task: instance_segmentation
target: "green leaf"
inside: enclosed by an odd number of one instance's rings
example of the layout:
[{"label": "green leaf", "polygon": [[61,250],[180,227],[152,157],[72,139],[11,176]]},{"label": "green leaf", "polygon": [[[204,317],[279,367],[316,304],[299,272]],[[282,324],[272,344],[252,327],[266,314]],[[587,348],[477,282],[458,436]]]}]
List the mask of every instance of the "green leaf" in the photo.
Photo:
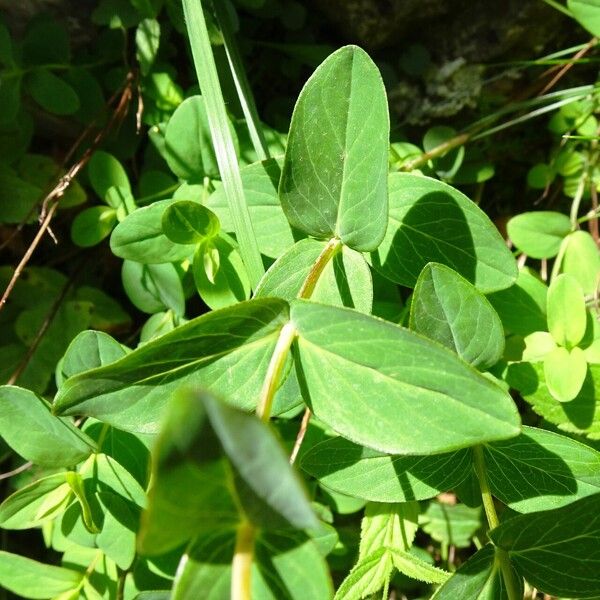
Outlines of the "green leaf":
[{"label": "green leaf", "polygon": [[[372,281],[369,267],[361,254],[343,245],[340,250],[326,266],[319,278],[311,297],[313,301],[339,306],[354,308],[367,314],[371,312],[373,298]],[[260,282],[255,293],[255,297],[279,297],[290,301],[297,297],[313,265],[325,247],[327,242],[307,238],[297,242],[271,266]]]},{"label": "green leaf", "polygon": [[600,492],[600,453],[592,448],[568,437],[533,427],[524,427],[522,435],[510,440],[484,445],[484,452],[488,481],[493,495],[518,512],[530,512],[560,507],[579,499]]},{"label": "green leaf", "polygon": [[78,571],[45,564],[14,554],[0,550],[0,586],[23,598],[42,599],[53,597],[78,587],[84,574]]},{"label": "green leaf", "polygon": [[535,412],[564,431],[586,435],[592,439],[600,439],[600,396],[597,392],[600,388],[600,365],[590,364],[581,390],[575,399],[566,403],[559,402],[551,395],[545,380],[543,363],[516,363],[509,366],[505,379],[513,389],[517,389],[522,396],[532,407]]},{"label": "green leaf", "polygon": [[72,223],[71,228],[71,238],[74,243],[81,247],[91,247],[98,244],[104,239],[110,235],[117,221],[117,212],[112,208],[105,206],[93,206],[85,209],[79,213]]},{"label": "green leaf", "polygon": [[42,18],[32,22],[27,29],[26,34],[22,42],[22,58],[23,64],[27,67],[50,64],[65,65],[69,63],[71,58],[69,35],[65,25],[56,21]]},{"label": "green leaf", "polygon": [[152,18],[147,18],[140,22],[136,30],[135,40],[136,42],[136,57],[138,61],[142,75],[147,75],[150,71],[155,60],[159,48],[161,31],[160,25],[156,19]]},{"label": "green leaf", "polygon": [[138,24],[141,19],[140,13],[133,7],[131,2],[126,0],[101,0],[92,13],[91,18],[92,22],[98,25],[105,25],[113,29],[129,28]]},{"label": "green leaf", "polygon": [[516,282],[510,288],[489,294],[488,299],[500,317],[504,327],[507,332],[525,336],[537,331],[546,330],[546,300],[548,287],[528,269],[521,269]]},{"label": "green leaf", "polygon": [[3,202],[0,206],[0,221],[3,223],[19,223],[26,219],[36,204],[42,200],[44,194],[41,188],[19,177],[14,170],[7,166],[0,163],[0,193],[4,197],[10,197],[12,202]]},{"label": "green leaf", "polygon": [[600,2],[597,0],[567,0],[567,6],[576,20],[586,29],[595,36],[600,36]]},{"label": "green leaf", "polygon": [[437,262],[449,266],[485,293],[507,288],[514,282],[517,276],[516,263],[500,234],[486,215],[471,201],[459,191],[437,180],[408,173],[394,173],[389,176],[389,222],[384,240],[376,252],[371,255],[373,266],[388,279],[406,286],[413,287],[420,273],[428,262]]},{"label": "green leaf", "polygon": [[213,147],[204,98],[197,95],[188,98],[179,105],[170,119],[167,125],[165,140],[165,152],[164,156],[173,173],[185,180],[194,179],[200,179],[206,175],[213,178],[219,176],[219,171]]},{"label": "green leaf", "polygon": [[[59,392],[54,405],[57,412],[66,412],[93,416],[126,430],[156,432],[161,415],[170,395],[183,384],[200,386],[224,397],[234,405],[247,410],[254,409],[279,332],[288,319],[288,305],[280,300],[262,299],[239,304],[232,307],[208,313],[181,326],[169,333],[140,347],[115,363],[70,378]],[[291,405],[280,404],[276,396],[274,415],[286,411]]]},{"label": "green leaf", "polygon": [[520,421],[515,407],[507,392],[469,366],[445,348],[401,327],[349,310],[295,300],[292,304],[291,319],[298,331],[296,363],[306,400],[316,416],[334,430],[350,440],[384,452],[407,454],[434,454],[457,449],[481,442],[513,437],[520,432]]},{"label": "green leaf", "polygon": [[392,559],[390,554],[387,548],[380,548],[369,556],[360,560],[353,568],[338,589],[335,596],[335,600],[360,600],[376,592],[384,586],[386,581],[389,577],[393,568]]},{"label": "green leaf", "polygon": [[111,235],[110,244],[112,252],[119,257],[145,264],[156,264],[181,261],[189,257],[194,252],[194,245],[190,243],[185,245],[175,243],[164,234],[162,226],[162,217],[168,207],[174,203],[170,200],[162,200],[136,210],[119,223]]},{"label": "green leaf", "polygon": [[393,565],[403,574],[415,580],[439,584],[443,583],[449,578],[450,574],[442,569],[437,568],[422,560],[410,552],[398,550],[394,548],[390,552],[392,557]]},{"label": "green leaf", "polygon": [[481,507],[471,508],[463,504],[450,505],[435,501],[432,501],[419,519],[423,529],[427,533],[435,540],[441,543],[452,544],[459,548],[466,548],[470,546],[472,539],[481,526]]},{"label": "green leaf", "polygon": [[361,535],[359,555],[359,561],[375,552],[378,548],[383,547],[390,549],[397,549],[401,551],[408,551],[412,545],[418,528],[419,504],[413,500],[408,502],[391,504],[385,503],[371,503],[367,504],[361,526]]},{"label": "green leaf", "polygon": [[482,370],[489,368],[502,357],[504,350],[504,331],[499,317],[485,296],[466,280],[450,268],[440,264],[430,263],[423,270],[416,284],[411,304],[410,326],[414,331],[442,344],[457,353],[461,358]]},{"label": "green leaf", "polygon": [[[173,548],[204,530],[234,526],[239,519],[237,505],[255,525],[269,528],[294,527],[302,529],[317,526],[317,521],[300,480],[290,466],[287,455],[268,427],[257,418],[223,404],[206,394],[188,393],[179,396],[172,404],[162,431],[154,465],[154,486],[140,546],[146,554],[159,554]],[[225,456],[231,465],[233,480],[228,477],[219,462],[220,456]],[[236,503],[230,497],[232,484],[237,497]]]},{"label": "green leaf", "polygon": [[[251,578],[253,600],[302,600],[309,598],[328,600],[333,596],[332,584],[325,561],[319,554],[314,543],[299,532],[259,532],[256,540],[255,557]],[[173,585],[172,600],[194,600],[201,598],[208,600],[224,600],[230,597],[231,579],[231,563],[233,556],[235,540],[235,531],[221,530],[207,533],[195,540],[185,553]]]},{"label": "green leaf", "polygon": [[[294,244],[294,237],[289,224],[282,210],[278,194],[278,188],[281,172],[280,163],[273,158],[262,162],[257,162],[243,167],[240,171],[241,178],[245,196],[260,252],[267,257],[276,258],[280,256]],[[231,217],[224,187],[216,182],[215,192],[206,200],[206,205],[218,215],[222,228],[229,233],[234,233],[233,221]]]},{"label": "green leaf", "polygon": [[[441,179],[452,179],[459,169],[463,161],[465,153],[464,145],[461,145],[430,161],[432,167]],[[457,135],[457,131],[451,127],[443,126],[434,126],[425,133],[423,140],[423,148],[425,152],[429,152],[435,148],[449,141]]]},{"label": "green leaf", "polygon": [[490,532],[490,537],[495,545],[508,552],[511,561],[517,571],[532,585],[545,593],[562,597],[590,598],[600,595],[600,556],[598,552],[600,545],[600,495],[596,494],[582,499],[561,508],[522,515],[509,519]]},{"label": "green leaf", "polygon": [[132,504],[125,501],[119,495],[109,492],[99,492],[98,497],[104,510],[104,520],[101,531],[96,539],[97,546],[122,569],[129,569],[135,557],[136,535],[139,528],[139,511],[132,508]]},{"label": "green leaf", "polygon": [[317,526],[317,520],[311,508],[301,481],[289,465],[289,459],[279,442],[265,424],[259,419],[224,404],[207,395],[197,397],[196,404],[191,406],[191,410],[198,410],[199,406],[203,405],[209,420],[225,454],[233,468],[235,487],[243,510],[252,522],[262,528],[277,528],[292,527],[296,529],[305,529]]},{"label": "green leaf", "polygon": [[70,486],[67,482],[66,473],[62,472],[38,479],[19,489],[6,498],[0,506],[0,525],[5,529],[14,529],[18,530],[29,529],[40,526],[45,520],[52,519],[64,511],[70,501],[73,497]]},{"label": "green leaf", "polygon": [[185,311],[185,298],[183,288],[176,269],[171,263],[144,265],[134,261],[124,260],[122,268],[122,282],[126,293],[134,305],[140,310],[151,314],[169,308],[182,317]]},{"label": "green leaf", "polygon": [[166,236],[172,241],[178,244],[196,244],[208,238],[212,238],[219,234],[220,226],[218,217],[209,209],[193,201],[176,201],[167,207],[162,216],[162,229]]},{"label": "green leaf", "polygon": [[88,164],[88,174],[92,187],[101,200],[106,200],[107,194],[111,187],[118,187],[130,190],[130,185],[128,177],[124,168],[118,160],[113,155],[103,151],[96,151],[93,155]]},{"label": "green leaf", "polygon": [[[543,163],[538,163],[529,170],[527,176],[527,182],[530,187],[534,189],[544,189],[550,185],[557,174],[551,166]],[[536,213],[523,213],[531,215]],[[560,213],[551,213],[555,215]]]},{"label": "green leaf", "polygon": [[495,548],[489,544],[475,553],[436,591],[430,600],[455,600],[459,598],[463,600],[509,600],[498,562],[495,559]]},{"label": "green leaf", "polygon": [[69,115],[75,113],[79,108],[80,104],[78,96],[72,87],[62,79],[46,68],[41,68],[34,70],[26,76],[25,82],[28,90],[32,97],[45,111],[59,115]]},{"label": "green leaf", "polygon": [[[251,292],[250,284],[246,270],[238,249],[237,243],[227,234],[222,233],[217,237],[213,238],[209,241],[210,246],[203,244],[199,245],[194,256],[192,268],[196,288],[203,301],[212,309],[220,309],[248,299]],[[213,249],[218,252],[219,260],[218,270],[211,281],[207,273],[205,258],[207,250]]]},{"label": "green leaf", "polygon": [[304,456],[301,462],[301,467],[322,484],[338,492],[376,502],[401,502],[409,500],[424,500],[435,496],[444,491],[455,488],[468,475],[471,465],[470,452],[463,450],[456,452],[431,456],[390,456],[355,444],[341,437],[336,437],[322,442],[311,448]]},{"label": "green leaf", "polygon": [[584,351],[580,348],[576,347],[569,351],[565,348],[561,347],[557,347],[548,354],[544,359],[544,368],[546,383],[550,392],[554,398],[561,402],[569,402],[575,399],[578,395],[584,383],[587,373],[587,363]]},{"label": "green leaf", "polygon": [[522,213],[510,219],[507,225],[507,231],[510,238],[517,248],[532,258],[553,258],[558,252],[562,241],[571,232],[571,225],[569,217],[558,212],[544,211]]},{"label": "green leaf", "polygon": [[0,127],[9,126],[16,118],[21,106],[21,77],[13,77],[4,79],[0,88],[0,103],[3,109],[0,119]]},{"label": "green leaf", "polygon": [[572,233],[566,238],[566,243],[560,268],[562,272],[573,276],[579,283],[585,295],[591,295],[595,293],[599,283],[600,271],[600,256],[598,248],[591,235],[584,231],[579,230]]},{"label": "green leaf", "polygon": [[42,466],[54,467],[73,466],[88,457],[95,448],[96,444],[67,420],[53,416],[47,403],[32,392],[15,386],[0,386],[0,434],[7,444],[24,458]]},{"label": "green leaf", "polygon": [[317,68],[300,93],[292,117],[279,190],[282,206],[290,223],[308,234],[321,239],[340,238],[344,244],[357,251],[373,251],[378,247],[385,233],[387,222],[387,160],[389,144],[389,119],[386,94],[381,76],[375,64],[363,50],[355,46],[345,46],[332,54]]},{"label": "green leaf", "polygon": [[580,285],[573,276],[566,274],[561,274],[550,285],[547,298],[547,309],[548,329],[557,343],[569,349],[578,344],[582,339],[585,333],[587,322],[587,316],[583,292]]}]

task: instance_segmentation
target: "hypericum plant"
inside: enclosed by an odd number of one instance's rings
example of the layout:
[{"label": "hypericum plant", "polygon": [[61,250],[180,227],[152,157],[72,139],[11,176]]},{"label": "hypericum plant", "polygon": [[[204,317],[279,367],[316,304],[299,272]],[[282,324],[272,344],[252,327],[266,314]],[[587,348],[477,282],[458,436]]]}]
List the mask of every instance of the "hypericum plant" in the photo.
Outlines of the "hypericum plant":
[{"label": "hypericum plant", "polygon": [[[134,351],[104,332],[87,330],[74,337],[56,369],[57,394],[52,403],[42,397],[47,381],[35,391],[12,385],[0,386],[0,435],[13,450],[39,470],[0,505],[0,525],[6,529],[42,528],[46,545],[62,555],[60,567],[0,550],[0,585],[25,598],[254,599],[361,599],[418,580],[435,599],[519,599],[528,585],[548,594],[580,598],[600,596],[600,454],[588,441],[600,438],[598,331],[595,315],[583,298],[600,274],[600,260],[570,221],[561,235],[552,227],[522,239],[549,259],[565,247],[550,289],[529,269],[518,270],[516,260],[489,218],[466,196],[447,184],[421,174],[390,172],[389,118],[385,90],[378,69],[366,53],[355,45],[338,49],[320,65],[299,94],[284,154],[240,167],[213,66],[206,26],[199,1],[183,0],[202,93],[187,98],[158,130],[157,146],[179,182],[174,194],[138,208],[121,165],[107,153],[97,153],[89,166],[90,184],[107,204],[105,229],[74,222],[73,237],[88,246],[111,232],[111,250],[123,260],[123,286],[134,305],[151,316]],[[538,427],[524,426],[509,389],[514,388],[543,420]],[[186,322],[186,301],[194,287],[211,311]],[[364,508],[359,540],[352,540],[339,516]],[[439,564],[415,542],[419,529],[440,546]],[[452,572],[449,550],[468,549],[474,539],[478,548]],[[534,256],[518,239],[529,217],[508,227],[515,245]],[[27,311],[27,288],[16,287],[16,309]],[[582,268],[573,254],[581,245],[594,262]],[[409,308],[403,311],[397,285],[412,289]],[[256,154],[269,152],[254,121]],[[576,365],[565,372],[562,354]]]}]

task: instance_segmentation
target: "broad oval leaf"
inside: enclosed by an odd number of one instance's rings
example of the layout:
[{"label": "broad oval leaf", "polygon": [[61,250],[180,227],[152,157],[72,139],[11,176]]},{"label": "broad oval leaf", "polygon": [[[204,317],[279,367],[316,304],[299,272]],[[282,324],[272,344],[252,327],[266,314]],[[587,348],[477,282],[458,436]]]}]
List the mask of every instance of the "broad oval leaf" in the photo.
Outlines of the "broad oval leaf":
[{"label": "broad oval leaf", "polygon": [[404,456],[384,454],[374,450],[357,445],[341,437],[336,437],[313,446],[303,457],[301,463],[301,468],[328,488],[340,493],[376,502],[402,502],[412,500],[424,500],[456,487],[469,475],[472,462],[468,450],[461,450],[456,452],[431,456]]},{"label": "broad oval leaf", "polygon": [[600,492],[600,452],[571,438],[538,428],[524,427],[521,435],[510,440],[491,443],[484,446],[484,452],[488,481],[493,494],[504,503],[519,512],[531,512],[561,507],[581,498]]},{"label": "broad oval leaf", "polygon": [[76,245],[86,248],[97,244],[110,235],[117,221],[117,212],[113,208],[105,206],[93,206],[85,209],[77,215],[73,221],[71,227],[71,238]]},{"label": "broad oval leaf", "polygon": [[586,29],[595,36],[600,36],[600,2],[597,0],[567,0],[567,6],[576,20]]},{"label": "broad oval leaf", "polygon": [[[319,278],[311,297],[314,301],[356,309],[367,314],[371,312],[373,301],[373,285],[369,267],[361,254],[343,245],[340,250],[326,266]],[[255,297],[279,297],[290,301],[297,297],[312,267],[327,243],[309,238],[299,241],[275,262],[260,281],[255,293]]]},{"label": "broad oval leaf", "polygon": [[[251,578],[251,596],[253,600],[303,600],[310,599],[329,600],[333,595],[333,587],[326,563],[313,542],[300,532],[259,532],[256,540],[255,555]],[[224,529],[201,536],[191,544],[184,555],[174,582],[171,600],[229,600],[231,588],[231,566],[235,544],[235,531]]]},{"label": "broad oval leaf", "polygon": [[[240,254],[237,242],[229,235],[222,233],[216,237],[197,246],[194,256],[192,268],[195,286],[203,301],[212,309],[220,309],[248,299],[251,292],[250,283],[246,269]],[[209,266],[213,263],[211,253],[215,251],[218,258],[218,270],[207,269],[207,257]],[[209,274],[213,275],[213,280],[209,279]]]},{"label": "broad oval leaf", "polygon": [[113,362],[124,356],[127,352],[122,345],[109,335],[100,331],[86,330],[77,335],[69,345],[61,362],[57,367],[57,387],[61,386],[65,379],[81,372]]},{"label": "broad oval leaf", "polygon": [[[257,162],[243,167],[240,172],[244,193],[258,245],[261,253],[269,258],[278,258],[294,244],[295,237],[282,209],[278,194],[278,187],[281,174],[280,161],[273,159],[269,159],[262,162]],[[234,233],[233,221],[230,214],[229,206],[223,186],[216,182],[216,189],[205,202],[206,206],[215,212],[219,218],[222,228],[229,233]],[[300,232],[295,232],[297,237]]]},{"label": "broad oval leaf", "polygon": [[488,544],[468,559],[432,596],[431,600],[455,600],[459,598],[463,600],[509,600],[499,564],[495,559],[495,550],[492,544]]},{"label": "broad oval leaf", "polygon": [[585,295],[590,295],[594,294],[600,282],[600,255],[598,247],[589,233],[580,230],[572,233],[567,238],[563,257],[561,265],[561,272],[572,275],[578,281],[582,288]]},{"label": "broad oval leaf", "polygon": [[600,494],[595,494],[572,503],[561,508],[522,515],[509,519],[489,533],[494,544],[507,552],[515,568],[529,583],[545,593],[562,597],[590,598],[600,595]]},{"label": "broad oval leaf", "polygon": [[318,522],[311,508],[305,491],[300,480],[289,464],[289,460],[280,443],[264,423],[259,419],[224,404],[205,394],[201,399],[204,408],[225,455],[231,464],[234,472],[234,484],[244,513],[255,525],[268,529],[292,527],[296,529],[305,529],[317,526]]},{"label": "broad oval leaf", "polygon": [[[203,315],[140,347],[115,363],[77,375],[67,380],[55,399],[54,410],[59,413],[82,414],[92,416],[126,430],[144,432],[156,432],[162,414],[172,392],[183,384],[200,386],[228,399],[234,405],[250,411],[255,408],[266,370],[281,329],[289,319],[287,302],[273,299],[257,299]],[[289,404],[279,404],[276,396],[275,414],[279,414],[294,406]]]},{"label": "broad oval leaf", "polygon": [[128,297],[139,310],[152,314],[168,308],[174,311],[177,315],[182,316],[185,311],[185,298],[183,288],[177,271],[172,263],[156,264],[142,264],[136,261],[124,260],[121,273],[123,286]]},{"label": "broad oval leaf", "polygon": [[173,173],[185,180],[197,178],[201,181],[203,176],[218,177],[219,171],[215,154],[212,143],[204,97],[197,95],[188,98],[179,105],[168,122],[166,130],[163,155]]},{"label": "broad oval leaf", "polygon": [[517,248],[532,258],[542,259],[556,256],[563,240],[571,232],[571,223],[569,217],[561,213],[549,211],[524,212],[509,220],[507,226],[508,235]]},{"label": "broad oval leaf", "polygon": [[103,200],[106,200],[107,194],[111,187],[122,188],[130,191],[130,183],[126,172],[124,168],[121,164],[113,155],[103,151],[96,151],[90,160],[88,166],[88,175],[92,186],[97,195]]},{"label": "broad oval leaf", "polygon": [[162,216],[162,228],[165,234],[169,239],[178,244],[196,244],[208,238],[213,238],[219,233],[220,225],[218,218],[211,210],[196,202],[182,200],[169,204]]},{"label": "broad oval leaf", "polygon": [[307,402],[317,417],[337,432],[352,441],[391,454],[432,454],[445,452],[488,441],[513,437],[520,432],[520,420],[517,410],[508,393],[445,348],[411,331],[355,311],[296,300],[291,305],[291,319],[298,331],[296,365]]},{"label": "broad oval leaf", "polygon": [[68,420],[53,416],[47,403],[29,390],[13,386],[0,386],[0,435],[20,456],[39,465],[51,467],[59,467],[74,466],[89,456],[95,448],[95,443]]},{"label": "broad oval leaf", "polygon": [[332,54],[317,68],[300,93],[291,122],[279,191],[282,206],[290,223],[295,227],[317,238],[327,239],[337,236],[348,246],[359,251],[374,251],[383,239],[387,224],[387,165],[389,142],[389,119],[386,94],[381,76],[375,64],[363,50],[355,46],[345,46]]},{"label": "broad oval leaf", "polygon": [[566,274],[561,274],[550,285],[547,298],[547,309],[548,329],[557,343],[570,349],[581,341],[585,333],[587,322],[587,317],[584,294],[578,282],[573,276]]},{"label": "broad oval leaf", "polygon": [[414,286],[420,273],[428,262],[437,262],[449,266],[485,293],[507,288],[515,281],[518,273],[516,263],[500,234],[484,212],[463,194],[449,185],[434,179],[408,173],[394,173],[389,176],[389,222],[383,243],[371,257],[374,268],[391,281],[410,287]]},{"label": "broad oval leaf", "polygon": [[552,396],[560,402],[569,402],[575,399],[578,395],[584,383],[587,373],[587,361],[584,352],[581,348],[576,347],[571,350],[561,347],[557,347],[544,357],[544,368],[546,384]]},{"label": "broad oval leaf", "polygon": [[501,358],[504,351],[504,332],[499,316],[484,295],[466,280],[447,266],[431,262],[424,268],[417,281],[411,303],[410,326],[413,330],[451,349],[466,361],[482,370],[489,368]]},{"label": "broad oval leaf", "polygon": [[21,556],[0,550],[0,586],[14,593],[18,597],[36,599],[45,599],[57,596],[66,592],[75,591],[78,587],[84,575],[83,571],[78,571],[46,564]]},{"label": "broad oval leaf", "polygon": [[576,398],[566,403],[559,402],[551,394],[545,380],[543,363],[531,363],[524,362],[511,364],[508,369],[505,378],[511,387],[519,391],[521,395],[532,407],[535,412],[563,431],[585,435],[591,439],[600,439],[600,396],[597,391],[600,387],[600,365],[589,364],[585,380],[579,393]]},{"label": "broad oval leaf", "polygon": [[54,518],[65,509],[72,496],[65,472],[61,472],[38,479],[19,489],[7,497],[0,506],[0,525],[5,529],[29,529],[40,526],[45,520]]},{"label": "broad oval leaf", "polygon": [[76,92],[65,80],[55,74],[47,68],[39,68],[32,71],[26,78],[26,83],[28,90],[32,97],[43,109],[48,111],[57,115],[70,115],[76,112],[80,106],[80,102]]},{"label": "broad oval leaf", "polygon": [[526,268],[520,270],[516,282],[509,288],[488,295],[488,299],[500,317],[505,330],[510,333],[525,336],[537,331],[544,331],[547,325],[546,308],[547,286],[532,272]]},{"label": "broad oval leaf", "polygon": [[136,210],[119,223],[112,233],[110,241],[111,250],[116,256],[133,261],[146,264],[176,262],[189,257],[194,251],[194,245],[174,243],[163,232],[161,219],[168,206],[172,204],[172,200],[162,200]]}]

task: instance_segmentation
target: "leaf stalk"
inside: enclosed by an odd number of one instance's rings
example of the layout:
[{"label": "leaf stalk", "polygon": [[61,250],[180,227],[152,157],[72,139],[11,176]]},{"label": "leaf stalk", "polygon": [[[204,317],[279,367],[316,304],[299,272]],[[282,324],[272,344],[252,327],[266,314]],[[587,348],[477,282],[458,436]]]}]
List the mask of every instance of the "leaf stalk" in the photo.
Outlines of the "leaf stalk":
[{"label": "leaf stalk", "polygon": [[[494,529],[499,526],[500,522],[496,510],[492,494],[488,484],[483,449],[482,445],[473,446],[474,464],[475,470],[479,484],[484,508],[489,527],[489,529]],[[495,547],[495,556],[500,568],[507,590],[508,600],[520,600],[519,585],[515,578],[508,553],[501,548]]]}]

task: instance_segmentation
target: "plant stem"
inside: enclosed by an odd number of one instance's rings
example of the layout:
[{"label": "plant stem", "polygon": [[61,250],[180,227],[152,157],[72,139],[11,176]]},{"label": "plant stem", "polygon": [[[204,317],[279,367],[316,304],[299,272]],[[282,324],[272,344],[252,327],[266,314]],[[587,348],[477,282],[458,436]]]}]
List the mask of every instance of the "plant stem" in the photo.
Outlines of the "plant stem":
[{"label": "plant stem", "polygon": [[310,298],[321,275],[329,262],[342,247],[342,243],[340,239],[336,238],[331,238],[321,253],[316,260],[303,283],[297,298],[309,299]]},{"label": "plant stem", "polygon": [[[475,470],[478,480],[489,529],[494,529],[499,526],[500,522],[496,511],[493,498],[487,480],[485,462],[482,445],[473,447],[474,463]],[[495,547],[495,555],[500,567],[507,590],[508,600],[519,600],[520,596],[519,591],[519,585],[515,578],[511,565],[508,553],[503,549]]]},{"label": "plant stem", "polygon": [[249,522],[243,520],[238,527],[234,555],[232,563],[231,596],[231,600],[251,600],[251,574],[253,558],[255,534],[255,530]]},{"label": "plant stem", "polygon": [[401,166],[400,171],[411,171],[424,165],[429,161],[442,155],[456,147],[465,145],[472,135],[467,133],[462,133],[437,146],[430,151],[425,153]]},{"label": "plant stem", "polygon": [[259,417],[265,422],[269,422],[274,397],[287,357],[290,348],[296,336],[297,332],[292,322],[288,322],[282,328],[269,364],[260,394],[259,400],[256,412]]},{"label": "plant stem", "polygon": [[264,274],[264,268],[244,195],[240,172],[225,106],[209,36],[204,17],[201,0],[183,0],[184,14],[192,51],[193,59],[199,84],[205,101],[209,126],[224,190],[226,195],[233,223],[233,227],[243,260],[253,289]]}]

